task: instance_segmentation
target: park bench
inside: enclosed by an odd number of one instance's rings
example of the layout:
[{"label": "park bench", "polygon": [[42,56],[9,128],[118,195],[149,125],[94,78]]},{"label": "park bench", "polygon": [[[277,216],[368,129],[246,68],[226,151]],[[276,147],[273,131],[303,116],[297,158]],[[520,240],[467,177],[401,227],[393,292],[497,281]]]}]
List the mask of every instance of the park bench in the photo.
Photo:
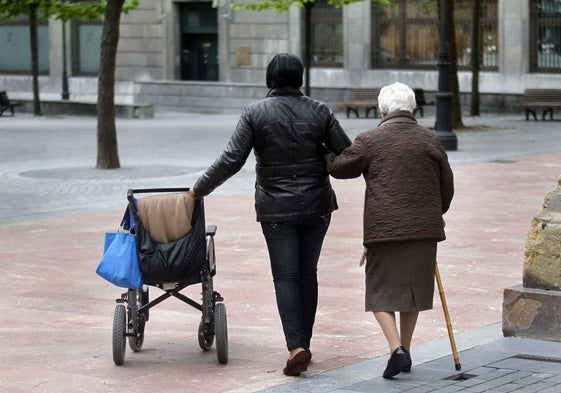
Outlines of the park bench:
[{"label": "park bench", "polygon": [[428,106],[435,105],[435,101],[427,101],[424,94],[424,90],[421,88],[415,88],[414,90],[415,94],[416,106],[413,112],[413,116],[414,115],[418,112],[420,113],[421,117],[424,117],[423,107]]},{"label": "park bench", "polygon": [[0,116],[3,116],[2,115],[5,111],[10,110],[12,117],[14,114],[14,109],[16,106],[20,106],[24,104],[20,103],[14,103],[10,102],[10,101],[6,92],[7,91],[0,91]]},{"label": "park bench", "polygon": [[553,120],[553,109],[561,109],[561,89],[525,89],[523,95],[522,100],[514,104],[512,108],[525,109],[526,113],[526,120],[529,121],[529,114],[532,114],[534,120],[538,120],[536,114],[538,110],[543,109],[542,118],[544,121],[548,112],[550,115],[550,119]]},{"label": "park bench", "polygon": [[336,104],[337,107],[346,109],[347,118],[349,118],[351,112],[354,112],[357,118],[359,117],[359,108],[365,108],[365,116],[368,117],[370,111],[374,111],[374,117],[378,117],[377,112],[379,88],[351,88],[353,89],[348,89],[344,92],[343,101]]}]

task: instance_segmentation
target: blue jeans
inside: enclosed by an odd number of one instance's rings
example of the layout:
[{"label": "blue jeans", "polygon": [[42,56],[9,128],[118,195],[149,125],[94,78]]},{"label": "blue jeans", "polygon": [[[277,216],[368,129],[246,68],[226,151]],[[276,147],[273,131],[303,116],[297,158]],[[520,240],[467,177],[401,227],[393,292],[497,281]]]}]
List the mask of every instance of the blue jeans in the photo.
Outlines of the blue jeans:
[{"label": "blue jeans", "polygon": [[324,238],[330,223],[330,215],[317,217],[305,218],[296,220],[279,222],[262,222],[261,224],[268,248],[276,296],[277,305],[281,320],[288,350],[300,347],[309,349],[317,307],[318,297],[317,266]]}]

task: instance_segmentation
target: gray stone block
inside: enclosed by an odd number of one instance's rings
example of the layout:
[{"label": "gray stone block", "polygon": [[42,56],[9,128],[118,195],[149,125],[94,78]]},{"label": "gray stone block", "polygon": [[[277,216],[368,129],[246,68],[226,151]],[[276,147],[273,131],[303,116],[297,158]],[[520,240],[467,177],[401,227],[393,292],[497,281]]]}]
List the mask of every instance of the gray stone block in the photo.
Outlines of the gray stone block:
[{"label": "gray stone block", "polygon": [[561,177],[556,188],[552,190],[544,197],[543,208],[532,221],[526,244],[523,274],[523,284],[525,287],[546,289],[561,290]]},{"label": "gray stone block", "polygon": [[529,338],[550,341],[561,341],[561,291],[549,291],[541,289],[528,288],[518,285],[504,290],[503,311],[503,334],[507,337],[512,336]]}]

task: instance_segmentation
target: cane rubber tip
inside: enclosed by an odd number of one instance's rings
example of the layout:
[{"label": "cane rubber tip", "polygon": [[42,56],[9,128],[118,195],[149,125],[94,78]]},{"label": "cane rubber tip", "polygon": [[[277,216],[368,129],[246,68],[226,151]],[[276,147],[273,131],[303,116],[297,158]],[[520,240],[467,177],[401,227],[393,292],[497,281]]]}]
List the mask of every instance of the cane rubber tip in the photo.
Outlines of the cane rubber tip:
[{"label": "cane rubber tip", "polygon": [[461,364],[457,363],[459,364],[455,364],[455,369],[457,370],[461,370]]}]

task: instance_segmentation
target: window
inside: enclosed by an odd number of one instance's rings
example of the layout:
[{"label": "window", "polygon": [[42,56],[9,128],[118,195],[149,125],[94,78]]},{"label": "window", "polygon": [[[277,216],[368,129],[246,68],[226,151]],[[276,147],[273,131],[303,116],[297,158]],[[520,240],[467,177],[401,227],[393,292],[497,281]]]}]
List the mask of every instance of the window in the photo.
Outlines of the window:
[{"label": "window", "polygon": [[72,20],[71,25],[72,37],[71,41],[72,49],[72,75],[96,75],[99,70],[100,47],[101,43],[102,27],[101,21],[87,21]]},{"label": "window", "polygon": [[[372,31],[373,37],[372,68],[406,68],[431,69],[437,66],[440,48],[439,37],[438,1],[431,1],[395,0],[390,5],[372,4]],[[480,68],[486,70],[496,70],[497,66],[498,36],[497,38],[498,14],[497,0],[482,0],[480,12]],[[458,69],[468,69],[471,62],[472,12],[473,2],[455,2],[454,19],[456,39]]]},{"label": "window", "polygon": [[530,30],[530,72],[561,72],[561,0],[532,0],[530,6],[531,29]]},{"label": "window", "polygon": [[328,4],[326,0],[318,0],[311,9],[311,65],[317,67],[343,67],[343,37],[342,10]]},{"label": "window", "polygon": [[[30,74],[32,70],[31,59],[31,50],[29,20],[27,16],[22,16],[0,24],[0,53],[3,53],[0,57],[0,72],[4,73],[25,74]],[[44,74],[49,72],[49,35],[47,22],[42,22],[38,21],[38,65],[39,73]]]}]

